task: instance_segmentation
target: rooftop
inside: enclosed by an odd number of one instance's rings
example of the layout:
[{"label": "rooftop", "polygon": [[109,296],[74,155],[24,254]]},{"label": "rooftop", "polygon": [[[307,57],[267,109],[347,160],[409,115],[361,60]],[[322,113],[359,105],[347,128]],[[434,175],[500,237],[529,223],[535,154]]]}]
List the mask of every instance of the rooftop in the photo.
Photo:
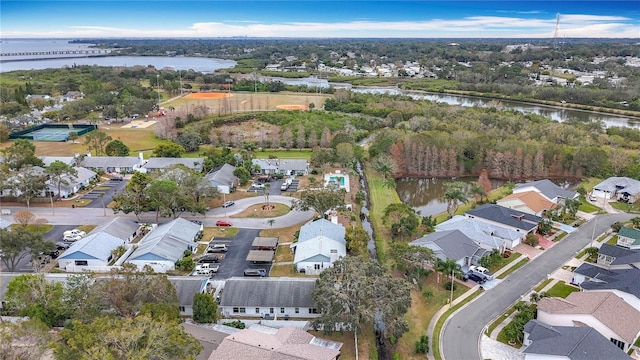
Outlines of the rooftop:
[{"label": "rooftop", "polygon": [[458,230],[449,230],[447,231],[438,231],[427,235],[423,237],[410,242],[410,245],[425,247],[431,249],[436,257],[442,260],[452,259],[456,261],[464,258],[468,258],[477,261],[489,250],[482,248],[462,232]]},{"label": "rooftop", "polygon": [[315,307],[311,293],[315,288],[317,279],[291,278],[286,277],[250,279],[242,278],[231,278],[226,280],[224,289],[221,298],[221,306],[292,307],[311,308]]},{"label": "rooftop", "polygon": [[489,203],[480,206],[474,209],[467,211],[466,214],[475,217],[503,224],[507,226],[524,230],[528,232],[535,228],[542,219],[541,217],[506,208],[505,207]]},{"label": "rooftop", "polygon": [[611,193],[620,192],[625,192],[631,194],[636,194],[640,193],[640,181],[631,178],[625,177],[611,177],[594,186],[594,190],[606,191]]},{"label": "rooftop", "polygon": [[557,198],[573,199],[577,196],[576,192],[565,189],[557,185],[548,179],[540,180],[518,184],[517,184],[513,193],[518,192],[527,187],[533,187],[537,189],[540,193],[550,200]]},{"label": "rooftop", "polygon": [[579,284],[584,290],[618,290],[635,296],[640,300],[640,269],[634,268],[629,269],[609,270],[598,267],[587,263],[584,263],[573,271],[592,279]]},{"label": "rooftop", "polygon": [[539,213],[544,210],[551,209],[557,205],[535,191],[526,191],[524,192],[511,194],[497,201],[497,204],[500,205],[504,202],[516,199],[518,199],[524,203],[527,207],[534,211],[534,213]]}]

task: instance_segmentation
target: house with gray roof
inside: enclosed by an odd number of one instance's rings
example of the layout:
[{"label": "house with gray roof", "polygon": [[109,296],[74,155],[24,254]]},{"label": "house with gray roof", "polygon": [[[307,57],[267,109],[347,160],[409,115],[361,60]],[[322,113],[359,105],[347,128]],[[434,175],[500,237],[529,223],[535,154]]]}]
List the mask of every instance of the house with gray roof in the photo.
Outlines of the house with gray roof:
[{"label": "house with gray roof", "polygon": [[618,232],[617,246],[622,247],[629,249],[636,249],[640,250],[640,230],[633,228],[626,227],[622,227]]},{"label": "house with gray roof", "polygon": [[640,268],[640,250],[634,250],[606,244],[602,244],[598,251],[597,265],[598,264],[611,270],[617,269]]},{"label": "house with gray roof", "polygon": [[141,156],[137,157],[125,156],[127,157],[109,156],[92,156],[88,155],[81,160],[77,165],[95,171],[100,171],[108,173],[131,173],[140,169],[144,162],[144,160]]},{"label": "house with gray roof", "polygon": [[265,175],[281,174],[286,175],[295,175],[299,173],[303,175],[307,175],[309,171],[309,162],[305,159],[252,159],[253,165],[259,168],[259,173]]},{"label": "house with gray roof", "polygon": [[522,234],[522,240],[528,233],[535,233],[542,218],[538,216],[507,208],[497,205],[488,203],[480,206],[465,213],[465,216],[469,218],[474,219],[515,231]]},{"label": "house with gray roof", "polygon": [[[64,175],[62,176],[63,182],[60,187],[60,198],[66,198],[71,196],[87,186],[98,176],[94,171],[81,167],[75,167],[77,174],[76,176]],[[58,193],[57,181],[51,179],[47,181],[48,190],[56,194]]]},{"label": "house with gray roof", "polygon": [[514,194],[530,191],[534,191],[540,194],[548,200],[556,204],[563,203],[565,199],[576,199],[579,195],[577,192],[565,189],[559,186],[547,179],[528,182],[516,185],[513,191]]},{"label": "house with gray roof", "polygon": [[537,302],[537,320],[552,326],[571,326],[592,327],[619,348],[627,352],[640,335],[640,312],[612,292],[605,291],[601,292],[585,291],[581,292],[573,292],[564,299],[556,297],[545,297]]},{"label": "house with gray roof", "polygon": [[605,269],[588,263],[584,263],[574,270],[574,274],[573,283],[578,284],[584,291],[597,292],[612,292],[636,309],[640,311],[640,269],[635,268],[612,270]]},{"label": "house with gray roof", "polygon": [[169,270],[174,270],[176,262],[183,258],[185,249],[192,251],[197,246],[196,241],[202,229],[202,226],[181,218],[178,218],[168,223],[159,225],[146,235],[137,245],[135,249],[128,258],[127,262],[131,263],[142,269],[146,266],[150,266],[155,272],[164,273]]},{"label": "house with gray roof", "polygon": [[346,255],[346,243],[345,236],[346,232],[343,226],[324,219],[309,222],[301,227],[297,242],[292,243],[290,246],[294,254],[294,264],[298,272],[303,272],[308,275],[319,275],[323,270],[332,266],[334,262]]},{"label": "house with gray roof", "polygon": [[195,294],[200,293],[206,293],[208,289],[209,278],[200,278],[180,276],[169,276],[167,278],[172,284],[176,290],[178,301],[179,310],[181,316],[193,316],[193,299]]},{"label": "house with gray roof", "polygon": [[229,164],[224,164],[217,167],[212,170],[205,176],[205,180],[209,182],[213,186],[217,187],[218,191],[223,194],[229,194],[235,190],[240,184],[239,178],[234,175],[235,167]]},{"label": "house with gray roof", "polygon": [[129,243],[135,239],[141,232],[141,225],[132,219],[124,217],[115,217],[109,221],[99,225],[90,232],[90,234],[98,232],[103,232],[124,240],[127,243]]},{"label": "house with gray roof", "polygon": [[75,166],[76,161],[76,157],[69,157],[49,156],[40,156],[42,157],[38,157],[44,162],[44,167],[48,167],[55,161],[60,161],[70,166]]},{"label": "house with gray roof", "polygon": [[126,245],[124,240],[104,232],[93,232],[73,244],[57,259],[59,268],[68,272],[81,272],[86,270],[103,271],[108,271],[109,263],[113,260],[112,251],[121,246]]},{"label": "house with gray roof", "polygon": [[501,253],[508,249],[512,249],[520,243],[522,237],[522,233],[503,227],[486,222],[483,222],[460,215],[455,215],[450,219],[435,226],[435,231],[455,230],[459,230],[475,242],[482,247],[489,249],[498,249]]},{"label": "house with gray roof", "polygon": [[524,327],[524,340],[523,340],[525,360],[552,359],[583,360],[605,359],[610,360],[629,360],[630,357],[610,341],[591,327],[571,326],[551,326],[537,320],[530,320]]},{"label": "house with gray roof", "polygon": [[633,203],[640,199],[640,181],[626,177],[611,177],[594,186],[591,194],[597,198],[603,199],[608,199],[631,203]]},{"label": "house with gray roof", "polygon": [[316,279],[279,277],[275,278],[266,277],[264,278],[231,278],[225,281],[224,288],[221,295],[219,308],[224,317],[284,319],[307,318],[319,317],[318,311],[312,297],[312,293],[316,286]]},{"label": "house with gray roof", "polygon": [[203,165],[205,158],[179,158],[157,157],[152,157],[147,160],[145,164],[140,167],[140,171],[149,172],[156,171],[162,169],[175,165],[182,165],[186,167],[199,173],[202,172]]},{"label": "house with gray roof", "polygon": [[427,235],[408,243],[413,246],[419,246],[427,248],[431,250],[436,258],[445,261],[449,259],[453,260],[461,266],[477,265],[480,258],[490,251],[483,248],[459,230],[449,230],[445,231],[438,231]]}]

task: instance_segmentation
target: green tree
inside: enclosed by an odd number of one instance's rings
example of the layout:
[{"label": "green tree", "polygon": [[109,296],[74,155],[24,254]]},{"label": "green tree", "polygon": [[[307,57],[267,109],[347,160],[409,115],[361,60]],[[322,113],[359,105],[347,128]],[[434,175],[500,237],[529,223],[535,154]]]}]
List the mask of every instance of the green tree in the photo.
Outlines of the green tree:
[{"label": "green tree", "polygon": [[4,122],[0,123],[0,143],[6,142],[9,138],[10,133],[9,130]]},{"label": "green tree", "polygon": [[44,162],[35,155],[36,146],[28,140],[24,139],[16,139],[11,146],[2,150],[4,157],[4,162],[9,170],[19,170],[28,165],[44,167]]},{"label": "green tree", "polygon": [[0,250],[3,254],[0,258],[10,272],[14,272],[19,261],[30,255],[40,256],[38,251],[52,251],[56,246],[50,241],[45,241],[40,233],[32,231],[25,227],[19,227],[10,231],[6,229],[0,229]]},{"label": "green tree", "polygon": [[565,199],[564,204],[566,210],[569,215],[573,218],[575,218],[577,212],[580,205],[580,200],[576,199]]},{"label": "green tree", "polygon": [[381,174],[383,178],[383,183],[392,174],[396,172],[397,166],[392,158],[386,155],[379,155],[374,159],[372,164],[373,168]]},{"label": "green tree", "polygon": [[53,340],[48,327],[38,320],[21,320],[17,322],[7,321],[0,321],[0,359],[13,360],[37,360],[41,359],[43,354],[48,350],[50,342]]},{"label": "green tree", "polygon": [[90,152],[93,151],[95,152],[96,156],[101,156],[104,152],[105,145],[111,141],[112,137],[107,134],[99,130],[95,130],[85,135],[85,140],[83,145],[87,147]]},{"label": "green tree", "polygon": [[148,210],[150,205],[150,201],[145,192],[149,184],[152,180],[148,174],[139,172],[135,172],[131,179],[127,183],[123,191],[119,194],[113,197],[115,204],[113,208],[114,213],[121,212],[125,214],[134,213],[138,221],[140,220],[140,214]]},{"label": "green tree", "polygon": [[452,259],[448,259],[444,260],[437,258],[435,263],[435,267],[437,271],[441,272],[445,276],[449,276],[452,283],[454,282],[454,277],[461,274],[462,270],[460,265],[456,261]]},{"label": "green tree", "polygon": [[355,158],[353,146],[351,143],[344,142],[336,145],[335,156],[335,160],[343,166],[347,167],[355,161]]},{"label": "green tree", "polygon": [[389,253],[395,264],[395,267],[402,271],[406,272],[409,277],[419,280],[421,276],[430,273],[424,269],[434,262],[434,258],[433,251],[427,248],[419,246],[415,246],[407,244],[395,242],[391,244],[391,248]]},{"label": "green tree", "polygon": [[60,332],[61,341],[54,343],[54,354],[56,359],[65,360],[118,359],[125,360],[168,359],[195,359],[202,349],[198,340],[184,331],[177,320],[164,319],[158,320],[149,315],[141,315],[134,318],[119,318],[111,316],[100,317],[87,324],[74,320]]},{"label": "green tree", "polygon": [[200,323],[215,323],[218,319],[218,307],[213,295],[205,293],[198,293],[194,295],[193,302],[193,318],[195,322]]},{"label": "green tree", "polygon": [[163,143],[165,144],[160,144],[156,146],[153,152],[154,156],[159,157],[164,157],[179,158],[185,153],[185,149],[181,145],[174,143]]},{"label": "green tree", "polygon": [[68,136],[68,140],[71,140],[75,145],[75,142],[79,137],[78,133],[76,132],[70,132]]},{"label": "green tree", "polygon": [[42,274],[26,274],[17,276],[10,281],[7,288],[7,292],[4,299],[5,311],[15,315],[26,316],[39,321],[50,326],[61,326],[64,321],[69,315],[68,309],[64,305],[64,292],[62,282],[47,281]]},{"label": "green tree", "polygon": [[345,237],[347,249],[351,255],[367,255],[367,244],[370,239],[368,234],[362,226],[352,226],[351,228],[347,228]]},{"label": "green tree", "polygon": [[105,154],[108,156],[129,156],[129,152],[130,152],[129,148],[120,140],[116,139],[108,143],[105,147]]},{"label": "green tree", "polygon": [[38,171],[32,165],[27,165],[21,169],[21,173],[17,177],[17,183],[14,183],[14,190],[17,190],[20,197],[24,199],[29,209],[30,205],[30,200],[41,196],[43,192],[47,187],[46,176]]},{"label": "green tree", "polygon": [[152,180],[146,188],[145,193],[149,200],[149,205],[151,209],[155,210],[156,214],[156,222],[158,222],[159,216],[161,214],[169,214],[173,212],[178,204],[180,196],[180,189],[176,184],[176,183],[170,180]]},{"label": "green tree", "polygon": [[199,133],[192,131],[186,131],[178,134],[175,140],[176,143],[184,148],[188,152],[194,152],[199,150],[199,147],[202,143],[202,139]]},{"label": "green tree", "polygon": [[450,217],[454,215],[458,208],[458,203],[467,203],[468,201],[466,195],[464,191],[464,183],[458,182],[453,182],[445,185],[447,190],[442,198],[447,202],[447,212]]},{"label": "green tree", "polygon": [[243,167],[236,167],[236,168],[233,173],[239,180],[241,185],[246,185],[251,178],[251,176],[250,171]]},{"label": "green tree", "polygon": [[55,184],[57,189],[57,193],[56,197],[59,199],[62,185],[69,185],[69,180],[76,179],[78,173],[76,169],[70,165],[58,160],[56,160],[50,164],[50,166],[45,169],[45,173],[49,176],[50,180]]},{"label": "green tree", "polygon": [[470,191],[470,194],[475,198],[474,203],[476,204],[487,196],[487,194],[483,187],[481,186],[477,183],[473,184],[472,184]]},{"label": "green tree", "polygon": [[299,200],[296,199],[292,200],[292,209],[304,211],[313,210],[322,216],[328,211],[332,209],[337,209],[344,206],[345,202],[345,190],[339,190],[335,191],[330,189],[323,189],[321,190],[306,190],[302,192]]}]

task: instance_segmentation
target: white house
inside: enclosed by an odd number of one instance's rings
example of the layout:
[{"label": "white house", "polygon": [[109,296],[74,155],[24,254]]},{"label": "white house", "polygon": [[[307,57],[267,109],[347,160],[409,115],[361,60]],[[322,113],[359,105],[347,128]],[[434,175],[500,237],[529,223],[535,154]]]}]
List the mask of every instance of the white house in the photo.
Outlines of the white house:
[{"label": "white house", "polygon": [[632,346],[640,334],[640,312],[611,292],[573,292],[565,299],[553,297],[544,298],[539,301],[537,307],[537,320],[552,326],[590,326],[625,352]]},{"label": "white house", "polygon": [[334,173],[329,173],[324,175],[324,181],[325,187],[335,186],[339,189],[343,189],[347,192],[350,192],[350,179],[348,174],[343,173],[338,170]]},{"label": "white house", "polygon": [[594,186],[591,194],[597,198],[610,200],[611,199],[632,203],[640,199],[640,181],[626,177],[611,177]]},{"label": "white house", "polygon": [[622,247],[629,249],[640,250],[640,230],[633,228],[626,227],[622,227],[618,232],[617,246]]},{"label": "white house", "polygon": [[215,168],[211,171],[205,176],[205,180],[209,182],[211,185],[216,187],[220,193],[225,194],[229,194],[234,191],[236,187],[240,184],[239,178],[234,175],[235,167],[228,164],[224,164],[220,166]]},{"label": "white house", "polygon": [[325,269],[332,266],[335,261],[346,256],[346,249],[345,230],[343,226],[324,219],[320,219],[307,223],[301,227],[297,242],[292,243],[290,246],[294,254],[294,264],[298,272],[303,272],[309,275],[317,275]]},{"label": "white house", "polygon": [[80,161],[77,166],[81,166],[91,170],[106,172],[125,173],[131,173],[134,171],[138,171],[145,162],[142,153],[137,157],[133,157],[129,156],[125,157],[111,156],[92,156],[89,154]]},{"label": "white house", "polygon": [[124,217],[116,217],[109,221],[101,224],[92,230],[90,234],[98,232],[104,232],[111,235],[123,240],[127,243],[129,243],[134,240],[137,236],[141,234],[141,225],[132,219]]},{"label": "white house", "polygon": [[519,244],[523,236],[522,233],[505,228],[500,226],[459,215],[456,215],[450,219],[437,225],[435,231],[459,230],[475,242],[481,246],[488,249],[498,249],[501,253],[507,249],[512,249]]},{"label": "white house", "polygon": [[282,174],[285,175],[295,175],[300,172],[303,175],[307,175],[309,171],[309,165],[307,159],[253,159],[252,161],[253,165],[258,167],[260,170],[259,172],[264,175]]},{"label": "white house", "polygon": [[535,191],[526,191],[524,192],[514,193],[496,201],[497,205],[516,210],[533,215],[542,216],[546,210],[556,207],[556,204],[549,200],[539,193]]},{"label": "white house", "polygon": [[131,254],[127,260],[127,262],[134,264],[141,270],[146,266],[150,266],[155,272],[164,273],[169,270],[174,270],[176,262],[184,257],[184,250],[193,250],[197,245],[195,241],[202,230],[202,226],[181,218],[177,218],[170,222],[158,226],[150,232],[138,243],[136,248]]},{"label": "white house", "polygon": [[576,192],[564,189],[546,178],[542,180],[528,182],[516,185],[513,191],[514,194],[531,191],[535,191],[543,196],[548,200],[556,204],[562,203],[566,199],[575,199],[580,195]]},{"label": "white house", "polygon": [[196,293],[203,293],[207,292],[207,286],[209,282],[209,278],[200,278],[180,276],[171,276],[167,278],[172,284],[176,290],[178,298],[178,304],[181,317],[182,316],[190,317],[193,316],[193,298]]},{"label": "white house", "polygon": [[525,238],[527,234],[536,232],[538,225],[542,219],[541,217],[489,203],[480,206],[465,213],[466,217],[494,225],[517,232],[521,234],[521,239]]},{"label": "white house", "polygon": [[312,297],[312,293],[316,285],[316,279],[310,279],[281,277],[275,278],[265,277],[267,278],[231,278],[226,280],[221,296],[219,308],[224,317],[258,318],[279,319],[313,318],[319,316],[318,311]]},{"label": "white house", "polygon": [[106,271],[109,264],[112,260],[112,251],[120,246],[124,246],[125,241],[119,238],[104,232],[94,232],[76,242],[65,251],[58,259],[58,264],[59,268],[69,272],[81,272],[85,270]]},{"label": "white house", "polygon": [[413,246],[419,246],[427,248],[431,250],[436,258],[445,261],[449,259],[453,260],[461,266],[478,265],[480,258],[489,252],[487,249],[483,248],[468,237],[462,232],[458,230],[451,230],[447,231],[437,231],[408,243]]},{"label": "white house", "polygon": [[146,172],[150,172],[155,171],[166,168],[170,166],[177,165],[182,165],[190,169],[199,173],[202,172],[202,168],[204,163],[205,158],[178,158],[156,157],[150,157],[139,169],[139,171]]},{"label": "white house", "polygon": [[[65,175],[61,177],[65,183],[61,183],[60,188],[60,197],[65,198],[71,196],[91,183],[91,181],[97,177],[96,173],[88,169],[81,167],[74,167],[77,172],[77,176],[73,176]],[[49,191],[53,192],[53,194],[57,194],[58,189],[57,185],[57,181],[51,180],[47,181]]]}]

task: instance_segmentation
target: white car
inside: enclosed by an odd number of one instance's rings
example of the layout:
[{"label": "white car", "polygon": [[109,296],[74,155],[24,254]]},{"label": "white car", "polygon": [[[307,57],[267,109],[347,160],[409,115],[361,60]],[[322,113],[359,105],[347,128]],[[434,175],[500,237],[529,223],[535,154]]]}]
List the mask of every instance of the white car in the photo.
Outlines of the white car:
[{"label": "white car", "polygon": [[79,240],[85,236],[87,235],[84,231],[77,229],[72,229],[74,230],[69,230],[64,232],[63,235],[63,240],[66,241],[71,241],[71,242]]},{"label": "white car", "polygon": [[254,183],[253,182],[252,187],[256,189],[261,189],[265,188],[265,184],[259,183]]},{"label": "white car", "polygon": [[493,279],[494,275],[487,269],[481,266],[475,266],[473,265],[469,267],[469,271],[484,275],[485,276],[489,279]]}]

